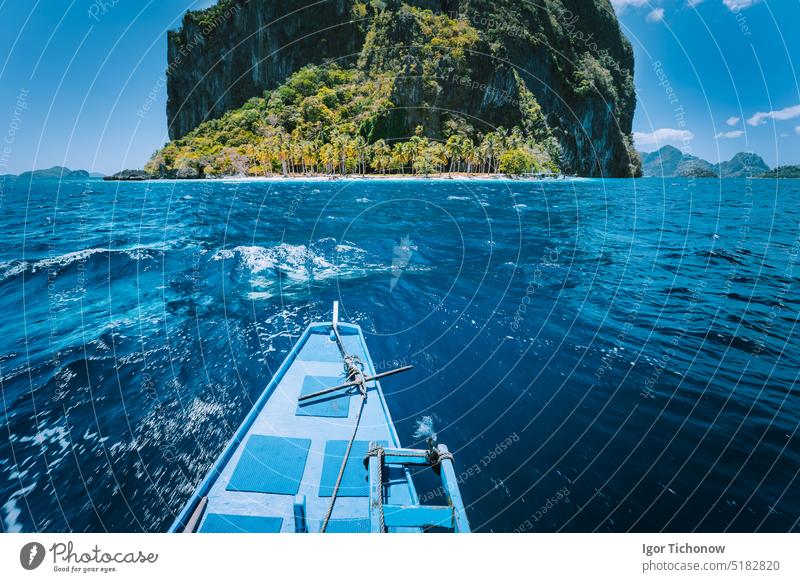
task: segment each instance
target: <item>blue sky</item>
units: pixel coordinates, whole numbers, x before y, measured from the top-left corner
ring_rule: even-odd
[[[634,46],[636,61],[636,80],[638,103],[634,126],[637,145],[646,152],[668,143],[711,161],[727,160],[738,151],[756,151],[771,165],[800,163],[800,89],[795,61],[800,55],[800,37],[797,33],[800,10],[799,0],[613,0],[624,31]]]
[[[166,139],[166,88],[163,83],[166,60],[166,31],[177,27],[186,9],[208,7],[213,0],[0,0],[0,174],[59,165],[108,173],[127,167],[139,168]]]
[[[166,31],[177,26],[184,11],[213,4],[210,0],[0,0],[0,174],[59,165],[108,173],[121,169],[141,167],[152,152],[166,141],[166,89],[162,81],[166,62]],[[800,36],[796,32],[800,14],[799,0],[613,0],[624,30],[633,43],[637,61],[636,78],[639,101],[635,121],[637,143],[645,152],[670,143],[712,161],[728,159],[737,151],[757,151],[770,165],[800,162],[800,87],[793,59],[800,56]]]

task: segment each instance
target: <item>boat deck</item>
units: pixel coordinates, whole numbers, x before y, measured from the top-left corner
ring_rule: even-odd
[[[299,396],[347,382],[341,355],[332,333],[332,323],[316,323],[307,328],[210,472],[172,526],[171,531],[183,531],[202,507],[202,519],[191,527],[198,532],[302,532],[303,520],[296,517],[296,504],[305,499],[305,525],[308,531],[318,532],[331,501],[331,494],[339,472],[346,447],[352,435],[362,398],[357,387],[298,403]],[[398,449],[400,445],[378,380],[367,383],[368,396],[327,531],[332,532],[369,532],[369,477],[363,461],[371,440]],[[393,466],[384,477],[385,503],[401,505],[417,504],[418,500],[408,469]],[[338,329],[347,353],[360,357],[367,377],[376,374],[360,328],[353,324],[338,323]],[[395,528],[391,531],[419,531],[419,528]]]

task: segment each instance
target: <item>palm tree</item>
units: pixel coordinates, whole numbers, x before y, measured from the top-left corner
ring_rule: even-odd
[[[526,140],[522,130],[520,126],[515,126],[512,130],[510,134],[505,141],[505,150],[519,149],[524,149],[527,145]]]
[[[374,169],[381,172],[381,174],[385,174],[386,170],[392,163],[391,147],[382,138],[373,144],[370,149],[371,157],[371,164]]]
[[[491,173],[496,170],[496,161],[501,148],[501,136],[496,132],[488,132],[483,138],[479,147],[481,156],[481,169],[483,169],[485,165],[487,173]]]
[[[366,172],[366,162],[367,144],[364,138],[360,134],[352,140],[352,146],[354,150],[356,167],[358,172],[363,176]]]
[[[423,156],[429,145],[429,141],[427,137],[421,136],[421,126],[417,126],[416,134],[407,142],[412,166],[416,172],[416,161]],[[423,165],[422,167],[427,167]]]
[[[316,169],[319,152],[319,146],[318,142],[309,140],[303,142],[301,147],[303,164],[305,173],[311,172],[312,173],[316,173]]]
[[[396,142],[392,148],[392,155],[393,165],[399,168],[401,173],[404,174],[405,167],[411,160],[412,154],[409,142]]]
[[[335,147],[330,143],[325,143],[320,149],[319,155],[320,163],[324,165],[325,171],[329,174],[333,174],[338,157]]]
[[[358,143],[356,139],[349,136],[345,136],[344,148],[343,152],[344,172],[346,174],[353,170],[357,169],[359,153]]]
[[[465,157],[468,144],[471,145],[471,141],[465,136],[461,134],[453,134],[448,139],[445,145],[447,155],[450,158],[449,173],[459,170]]]
[[[448,156],[446,148],[444,144],[440,142],[436,142],[434,149],[435,155],[439,165],[439,173],[443,173],[444,169],[448,162]]]
[[[288,164],[291,157],[291,146],[289,137],[284,130],[280,129],[277,135],[277,156],[281,163],[281,167],[283,176],[287,176],[289,172]]]

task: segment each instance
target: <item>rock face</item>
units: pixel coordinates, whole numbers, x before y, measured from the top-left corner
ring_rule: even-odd
[[[648,153],[641,154],[644,177],[718,177],[718,169],[711,163],[694,156],[686,154],[676,147],[667,145],[656,151]]]
[[[731,160],[720,164],[720,176],[724,178],[737,178],[759,176],[770,171],[769,167],[760,156],[754,153],[740,152],[735,155]]]
[[[363,34],[351,16],[353,1],[335,0],[316,2],[305,0],[222,0],[207,10],[186,13],[180,30],[169,32],[168,39],[167,88],[168,92],[167,113],[170,139],[180,138],[205,120],[220,117],[224,112],[240,106],[247,100],[277,86],[289,75],[308,63],[320,63],[328,59],[347,61],[357,55],[363,40]]]
[[[738,153],[730,161],[715,164],[691,155],[685,154],[677,148],[667,145],[656,151],[641,154],[643,165],[643,176],[648,177],[655,177],[736,178],[759,177],[769,171],[769,167],[759,155],[752,153]]]
[[[124,170],[109,176],[105,176],[102,180],[109,181],[141,181],[150,179],[152,177],[142,170]]]
[[[458,112],[482,131],[517,125],[527,95],[535,96],[550,132],[561,147],[561,165],[565,172],[581,175],[623,177],[640,173],[640,160],[631,145],[631,128],[635,104],[632,48],[621,32],[609,0],[421,0],[405,3],[466,20],[480,34],[480,47],[466,55],[466,68],[443,65],[434,78],[419,74],[425,55],[415,55],[413,50],[405,51],[406,67],[392,97],[398,112],[379,133],[405,132],[421,123],[435,138],[441,111]],[[171,139],[180,138],[206,119],[212,119],[277,86],[303,65],[333,60],[344,66],[357,64],[377,75],[381,74],[381,54],[374,49],[389,42],[401,47],[407,31],[397,19],[374,17],[361,1],[333,0],[313,3],[308,0],[222,0],[210,9],[186,14],[181,29],[170,33],[168,41],[168,118]],[[388,11],[402,4],[395,0],[385,0],[382,4]]]

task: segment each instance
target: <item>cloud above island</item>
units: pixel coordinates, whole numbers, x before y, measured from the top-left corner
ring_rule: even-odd
[[[783,121],[793,119],[800,117],[800,104],[793,106],[784,108],[784,109],[765,112],[758,112],[752,116],[747,121],[747,123],[752,126],[764,125],[768,120]]]
[[[634,132],[633,136],[637,147],[652,145],[659,145],[671,143],[677,143],[686,144],[695,138],[692,131],[668,128],[661,128],[650,132]]]
[[[647,17],[647,21],[659,21],[663,19],[664,13],[664,8],[653,8],[654,2],[650,0],[611,0],[611,4],[617,13],[622,13],[631,7],[638,7],[647,6],[652,8]],[[722,0],[722,4],[728,8],[732,12],[737,13],[742,10],[749,8],[761,1],[759,0]],[[687,5],[692,9],[705,1],[703,0],[687,0]]]
[[[723,2],[731,11],[736,12],[750,7],[757,3],[760,0],[723,0]]]
[[[716,134],[714,139],[736,139],[741,137],[744,135],[744,131],[740,130],[733,130],[735,131],[721,132]]]
[[[635,7],[640,7],[648,4],[648,0],[611,0],[611,3],[615,10],[621,12],[632,6]]]

